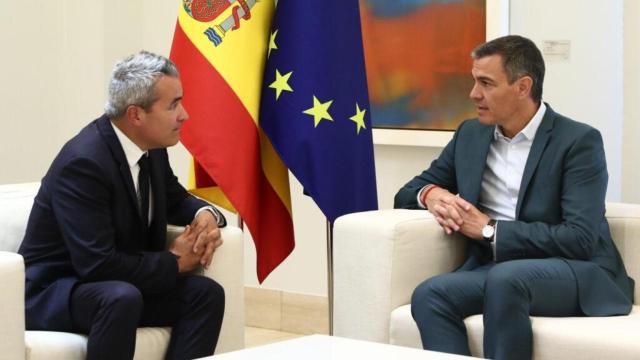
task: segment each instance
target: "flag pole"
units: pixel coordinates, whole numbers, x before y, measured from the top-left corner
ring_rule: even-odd
[[[333,335],[333,302],[334,298],[333,265],[333,231],[331,222],[327,218],[326,223],[326,229],[327,251],[327,263],[328,285],[328,304],[329,326],[329,335]]]

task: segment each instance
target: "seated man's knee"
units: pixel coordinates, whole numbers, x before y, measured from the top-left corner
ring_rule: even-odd
[[[114,311],[123,311],[129,314],[141,313],[144,304],[142,295],[139,289],[130,283],[121,281],[110,281],[108,284],[109,291],[107,296],[102,299],[103,307],[107,307]]]
[[[213,279],[202,276],[194,276],[189,280],[190,286],[190,291],[192,294],[192,300],[199,302],[205,302],[213,304],[218,304],[223,306],[225,301],[225,292],[223,287]]]
[[[510,261],[494,265],[488,273],[485,286],[486,290],[484,294],[494,296],[492,295],[500,296],[516,292],[526,292],[527,287],[526,286],[525,280],[522,276],[523,265],[518,261]]]
[[[440,304],[446,296],[447,290],[446,291],[447,283],[440,277],[434,277],[426,280],[419,285],[413,292],[411,300],[411,308],[414,319],[418,313],[432,310]]]
[[[211,279],[207,278],[208,282],[209,283],[207,287],[208,297],[217,303],[221,303],[223,306],[225,302],[225,293],[224,289],[220,284],[215,281]]]

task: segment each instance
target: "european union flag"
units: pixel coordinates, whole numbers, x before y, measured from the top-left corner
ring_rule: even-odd
[[[261,100],[260,125],[285,163],[331,222],[342,215],[354,212],[377,209],[377,199],[371,125],[358,4],[358,0],[326,0],[320,1],[280,0],[277,4],[271,32]]]

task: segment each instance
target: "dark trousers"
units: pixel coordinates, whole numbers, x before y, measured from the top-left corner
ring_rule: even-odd
[[[165,359],[190,359],[212,355],[216,347],[224,312],[224,290],[219,284],[209,278],[198,276],[185,276],[179,278],[174,289],[164,294],[143,295],[133,284],[121,281],[109,281],[80,284],[73,290],[71,298],[71,312],[75,331],[88,334],[87,359],[132,359],[134,354],[137,327],[157,327],[168,326],[172,327],[171,337]]]
[[[492,359],[532,359],[532,330],[529,316],[575,316],[582,315],[578,301],[577,281],[570,267],[562,259],[531,259],[509,261],[496,264],[488,264],[470,271],[459,271],[430,278],[417,287],[412,297],[412,314],[419,328],[424,349],[466,355],[470,354],[464,318],[476,314],[483,313],[484,325],[484,357]]]

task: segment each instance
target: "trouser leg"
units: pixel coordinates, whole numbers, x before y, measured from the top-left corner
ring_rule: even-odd
[[[471,271],[462,271],[436,276],[425,281],[417,287],[412,296],[412,315],[419,328],[424,349],[464,355],[470,355],[464,318],[468,316],[482,312],[485,280],[490,264]]]
[[[572,316],[581,315],[578,301],[577,282],[571,269],[566,262],[560,259],[533,259],[509,261],[497,264],[489,271],[485,285],[484,314],[484,356],[493,359],[532,359],[532,330],[529,316]]]
[[[186,276],[179,278],[176,286],[172,291],[162,295],[145,296],[145,307],[142,317],[141,326],[172,326],[172,334],[166,356],[167,359],[190,359],[212,355],[217,343],[224,313],[224,289],[212,279],[201,276]]]
[[[74,330],[81,333],[88,334],[87,355],[87,360],[102,359],[132,359],[134,354],[136,337],[136,332],[143,306],[143,298],[139,290],[134,286],[126,282],[118,281],[105,281],[77,285],[71,295],[70,308]]]

